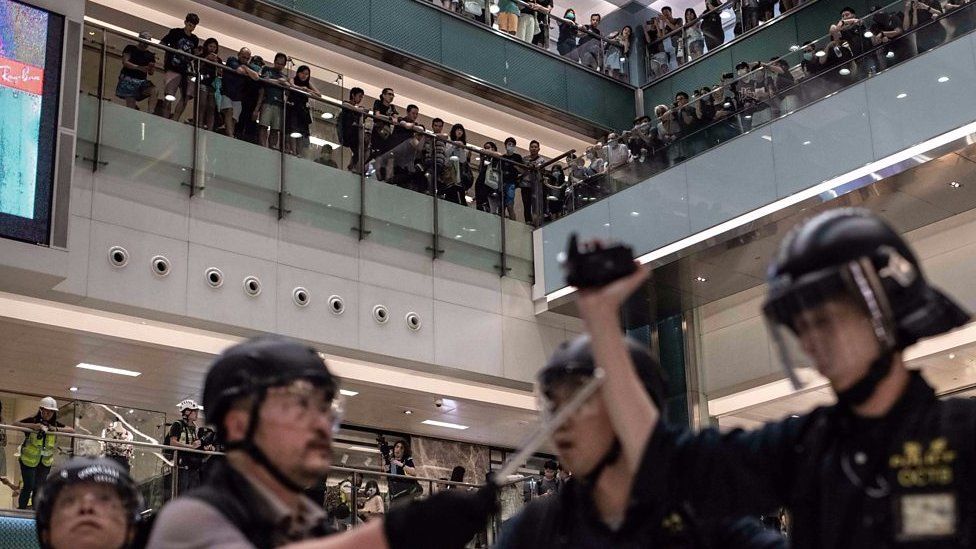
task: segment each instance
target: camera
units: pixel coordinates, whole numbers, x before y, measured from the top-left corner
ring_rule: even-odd
[[[439,399],[435,399],[434,403],[437,408],[441,408],[442,407],[444,403],[443,399],[437,398]]]
[[[560,262],[566,275],[566,282],[570,285],[580,288],[594,288],[604,286],[616,280],[628,276],[637,270],[633,258],[633,251],[630,247],[620,244],[607,247],[596,246],[583,251],[579,250],[577,234],[573,233],[570,237],[567,250],[564,255],[560,258]]]

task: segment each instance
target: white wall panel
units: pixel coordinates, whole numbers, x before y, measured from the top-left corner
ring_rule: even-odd
[[[77,161],[74,166],[71,183],[70,206],[70,214],[90,218],[92,211],[92,194],[94,182],[94,175],[88,162],[81,161]],[[81,146],[80,140],[77,146]]]
[[[385,246],[366,240],[360,243],[360,281],[366,284],[396,290],[426,297],[432,297],[433,293],[432,273],[433,269],[430,257]]]
[[[433,301],[428,297],[405,293],[399,290],[379,287],[361,283],[358,309],[360,338],[359,346],[362,350],[429,363],[434,361],[434,347],[435,319],[433,315]],[[375,305],[385,305],[390,313],[389,320],[384,324],[378,324],[373,320],[372,311]],[[412,331],[407,328],[405,318],[408,312],[416,312],[421,316],[422,326],[419,331]]]
[[[67,278],[53,289],[57,291],[75,295],[80,297],[86,295],[88,274],[91,225],[91,220],[85,217],[73,215],[69,218],[68,241],[68,263]]]
[[[286,218],[279,222],[278,263],[357,281],[359,277],[359,242],[352,232],[348,235],[342,235],[301,224],[291,222]]]
[[[272,210],[252,211],[210,200],[201,197],[193,199],[190,205],[189,240],[193,243],[263,259],[274,260],[277,253],[277,243],[278,225],[277,214]]]
[[[434,301],[434,316],[436,320],[434,328],[434,362],[444,366],[496,376],[503,376],[502,343],[502,319],[500,315],[440,301]]]
[[[754,317],[711,332],[703,333],[702,343],[706,392],[709,396],[733,386],[774,373],[778,367],[772,361],[769,342],[764,322],[761,317]]]
[[[187,286],[187,242],[96,221],[91,221],[91,230],[87,297],[115,303],[180,315],[186,314]],[[124,247],[130,256],[127,266],[118,269],[109,262],[109,249],[116,245]],[[165,277],[155,276],[151,269],[151,258],[159,254],[170,260],[171,272]]]
[[[502,308],[501,285],[502,278],[494,273],[475,269],[443,261],[435,261],[433,265],[433,296],[435,300],[468,307],[495,314],[501,314]]]
[[[529,382],[534,382],[536,373],[541,369],[549,355],[556,349],[559,344],[567,338],[566,330],[515,318],[505,317],[503,323],[504,377]]]
[[[197,244],[190,242],[189,247],[189,271],[185,294],[187,302],[186,313],[192,317],[255,330],[274,332],[276,325],[276,265],[271,262]],[[223,272],[224,280],[222,287],[212,289],[205,280],[205,270],[214,266]],[[262,288],[261,294],[253,298],[245,294],[243,288],[244,279],[249,276],[257,276],[261,282]]]
[[[358,284],[354,281],[278,264],[277,283],[275,299],[277,324],[276,332],[312,341],[351,348],[355,348],[358,343]],[[307,307],[298,307],[293,300],[293,290],[297,287],[305,287],[310,298]],[[333,314],[328,299],[333,295],[339,295],[345,304],[345,311],[341,314]]]
[[[128,174],[102,174],[95,182],[92,199],[91,215],[93,219],[179,240],[187,240],[189,207],[190,201],[187,189],[178,185],[163,185],[156,182],[133,178]]]

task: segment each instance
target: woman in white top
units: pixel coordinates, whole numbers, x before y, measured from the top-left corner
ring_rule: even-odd
[[[385,513],[385,503],[379,489],[377,482],[373,480],[366,481],[365,490],[367,499],[358,514],[361,519],[365,522],[378,518],[382,518]]]
[[[685,10],[684,20],[685,18],[685,28],[684,32],[685,38],[685,52],[686,62],[696,59],[702,55],[704,51],[704,35],[701,29],[701,22],[698,18],[694,9],[690,8]]]

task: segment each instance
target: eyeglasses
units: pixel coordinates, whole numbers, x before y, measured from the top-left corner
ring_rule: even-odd
[[[337,429],[344,415],[343,399],[335,394],[334,389],[317,386],[307,381],[299,380],[287,386],[271,388],[268,392],[269,396],[276,395],[281,397],[284,402],[284,406],[292,421],[305,422],[322,417],[328,417],[332,424],[333,430]]]

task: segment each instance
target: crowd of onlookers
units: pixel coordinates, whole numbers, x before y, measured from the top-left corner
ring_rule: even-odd
[[[733,72],[722,74],[720,82],[687,92],[677,91],[673,103],[657,105],[652,113],[637,118],[632,129],[611,136],[586,150],[587,163],[580,157],[573,171],[589,178],[572,190],[564,209],[576,207],[616,191],[619,186],[638,182],[620,182],[624,176],[610,177],[600,174],[601,170],[633,163],[642,178],[670,166],[858,81],[937,46],[949,38],[963,35],[976,28],[976,15],[963,2],[940,4],[939,0],[909,0],[893,9],[874,8],[871,14],[861,18],[851,7],[842,8],[837,21],[829,26],[828,35],[820,40],[806,42],[789,54],[763,62],[740,61]],[[792,67],[788,58],[795,58],[800,61]]]
[[[516,197],[521,198],[521,220],[537,225],[612,192],[617,180],[606,173],[636,160],[652,169],[663,169],[852,83],[940,44],[947,36],[968,33],[976,25],[963,0],[907,0],[899,11],[876,8],[863,19],[851,8],[844,8],[824,39],[809,41],[788,54],[765,61],[742,61],[716,81],[689,92],[679,91],[670,105],[662,104],[635,120],[632,129],[609,136],[578,156],[568,156],[564,162],[550,162],[540,154],[540,143],[532,140],[525,155],[514,138],[472,146],[464,126],[433,118],[429,130],[420,123],[418,106],[409,104],[401,114],[395,104],[395,91],[387,87],[369,108],[362,89],[353,87],[337,119],[337,143],[350,150],[345,168],[406,189],[432,194],[450,202],[517,219]],[[158,92],[149,77],[156,69],[156,56],[149,48],[149,33],[141,33],[142,42],[126,46],[116,92],[131,108],[154,97],[154,113],[179,120],[190,101],[194,101],[198,126],[300,156],[307,155],[311,122],[309,95],[321,95],[311,81],[311,69],[303,64],[288,78],[289,56],[278,52],[270,65],[244,47],[234,56],[220,59],[217,40],[209,38],[202,43],[193,32],[200,19],[188,13],[183,27],[170,30],[160,43],[184,54],[167,50],[163,56],[164,88]],[[651,27],[666,33],[696,19],[693,9],[686,12],[685,21],[674,19],[666,6]],[[325,144],[315,161],[339,169],[336,150]],[[704,49],[692,44],[682,50],[695,57],[716,42],[703,30]],[[521,11],[503,27],[518,34],[524,24]],[[755,13],[758,21],[771,13],[770,6],[757,4]],[[599,30],[600,16],[593,15],[588,30]],[[709,6],[720,7],[720,0],[709,0]],[[538,29],[531,25],[521,36]],[[532,4],[532,10],[551,6]]]

